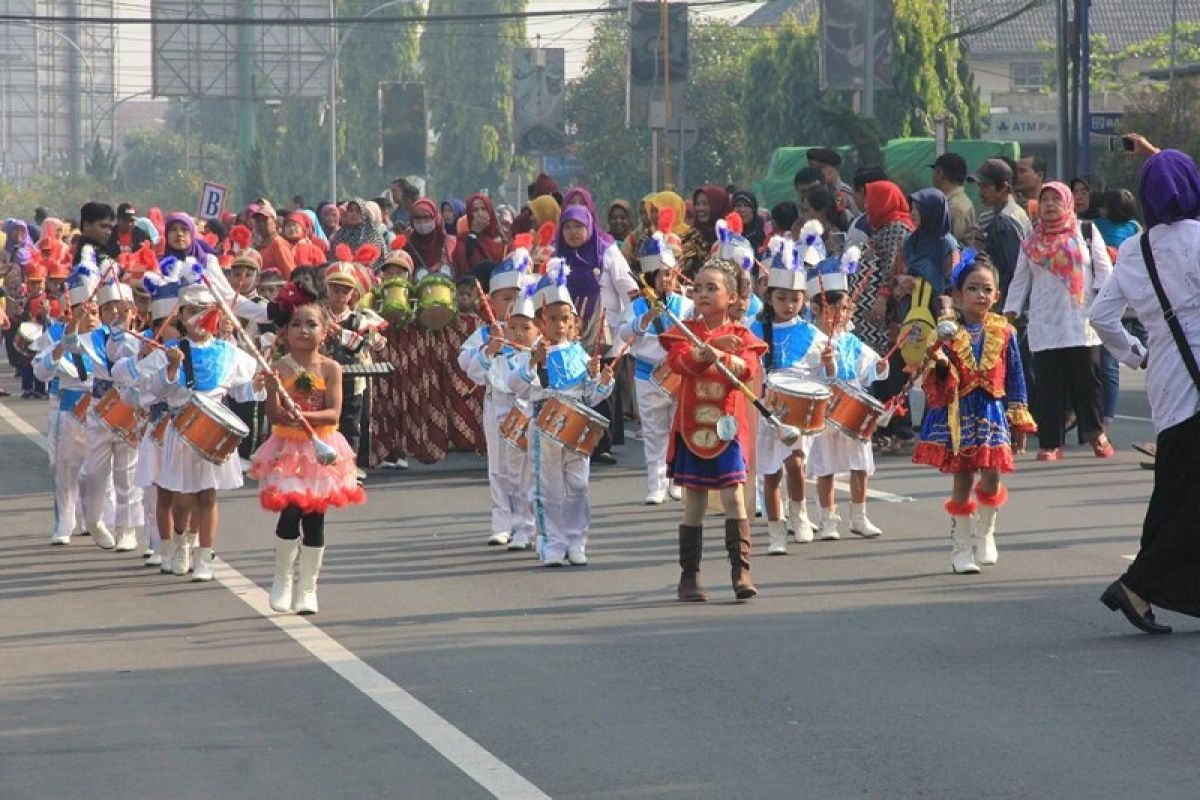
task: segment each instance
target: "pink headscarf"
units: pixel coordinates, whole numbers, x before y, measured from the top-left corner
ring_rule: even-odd
[[[1058,196],[1063,213],[1055,222],[1049,222],[1040,217],[1031,234],[1022,245],[1022,249],[1030,260],[1063,280],[1076,303],[1082,304],[1085,298],[1084,255],[1078,239],[1078,223],[1074,208],[1073,194],[1068,186],[1059,182],[1048,182],[1043,187],[1041,193],[1051,192]]]

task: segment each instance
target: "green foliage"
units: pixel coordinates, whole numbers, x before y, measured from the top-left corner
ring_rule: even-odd
[[[85,173],[94,180],[102,184],[109,184],[116,183],[118,179],[118,160],[115,148],[106,148],[98,138],[93,141],[92,147],[86,157],[85,168]]]
[[[514,50],[525,43],[524,20],[510,19],[475,24],[437,23],[425,25],[420,45],[432,127],[438,137],[430,170],[431,185],[429,191],[434,196],[461,196],[483,189],[494,195],[513,165],[512,94],[512,66]],[[526,0],[430,0],[428,11],[430,15],[524,11]]]

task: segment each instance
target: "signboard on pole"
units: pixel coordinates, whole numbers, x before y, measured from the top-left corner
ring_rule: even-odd
[[[1090,133],[1093,135],[1112,136],[1117,134],[1118,128],[1123,116],[1121,112],[1092,112],[1090,115]]]
[[[197,217],[206,220],[219,220],[225,209],[225,203],[228,191],[226,187],[213,183],[206,182],[203,186],[200,198]]]

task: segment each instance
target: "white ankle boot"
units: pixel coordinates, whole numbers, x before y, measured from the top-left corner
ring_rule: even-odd
[[[293,592],[293,604],[292,609],[295,613],[305,615],[318,613],[316,586],[318,575],[323,561],[324,547],[308,547],[301,545],[299,549],[298,568],[298,574]]]
[[[787,524],[785,520],[768,520],[767,527],[769,540],[767,550],[767,555],[780,555],[787,554]]]
[[[981,570],[975,561],[973,544],[975,519],[974,515],[962,516],[951,516],[952,564],[952,569],[957,574],[978,574]]]
[[[788,526],[793,534],[794,540],[798,543],[808,543],[813,541],[813,528],[807,512],[807,504],[805,500],[795,501],[788,501]]]
[[[160,572],[164,574],[171,574],[173,571],[173,564],[176,547],[182,542],[182,538],[178,536],[172,537],[174,538],[161,540],[159,545],[161,558],[159,565]]]
[[[103,521],[98,521],[89,527],[89,531],[95,544],[102,549],[107,550],[113,550],[116,544],[116,540]]]
[[[882,530],[872,523],[867,516],[866,509],[866,502],[862,503],[850,503],[851,515],[851,520],[850,529],[852,533],[867,538],[876,538],[882,534]]]
[[[213,547],[197,547],[196,554],[193,565],[193,575],[192,580],[195,582],[203,582],[212,581],[214,577],[213,567],[214,551]]]
[[[836,506],[828,509],[821,507],[820,512],[820,522],[817,535],[820,540],[827,541],[838,540],[840,537],[839,527],[840,523],[840,516]]]
[[[976,517],[974,543],[976,562],[982,566],[991,566],[996,564],[998,560],[998,552],[994,537],[999,507],[980,504]]]
[[[131,552],[137,549],[138,545],[136,528],[132,528],[121,529],[115,541],[114,550],[117,552]]]
[[[177,536],[175,549],[171,561],[171,573],[177,576],[184,576],[192,569],[192,553],[198,546],[198,533],[187,532],[181,537]]]
[[[293,596],[293,571],[300,547],[299,538],[291,540],[276,538],[275,545],[274,577],[269,597],[269,603],[272,610],[283,613],[291,611]]]

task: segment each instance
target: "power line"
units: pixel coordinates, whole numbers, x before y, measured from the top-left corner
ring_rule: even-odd
[[[142,17],[112,17],[77,15],[59,17],[15,14],[0,14],[0,22],[19,22],[39,24],[146,25],[160,24],[180,27],[217,26],[322,27],[355,25],[361,22],[376,24],[470,24],[486,22],[601,14],[625,13],[627,9],[623,7],[605,6],[600,8],[577,10],[553,10],[455,15],[391,16],[288,17],[269,19],[253,17],[164,18]],[[745,4],[746,0],[705,0],[701,2],[679,3],[690,8],[701,8]]]

